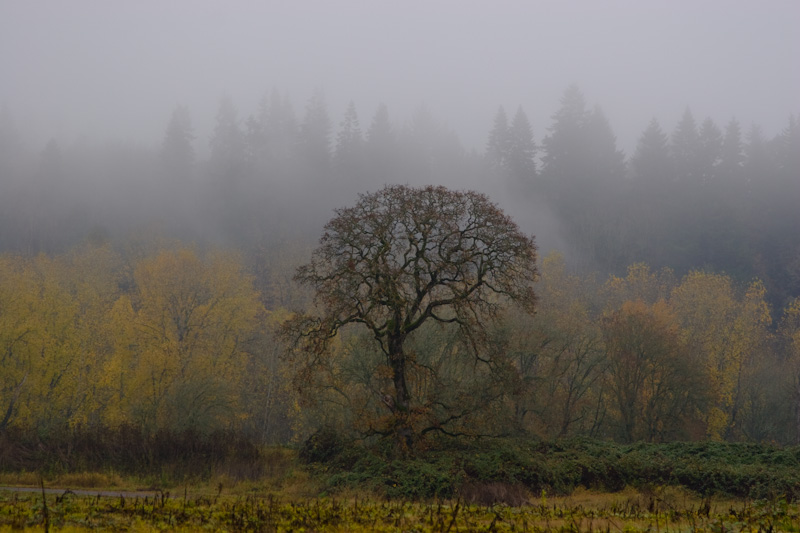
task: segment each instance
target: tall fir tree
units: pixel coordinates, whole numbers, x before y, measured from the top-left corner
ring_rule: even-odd
[[[722,153],[723,135],[721,131],[710,117],[705,119],[700,128],[699,135],[698,172],[700,181],[706,183],[711,182],[717,175],[718,168]]]
[[[697,183],[700,179],[700,142],[696,122],[690,110],[687,106],[671,137],[671,151],[675,167],[676,179],[682,182]]]
[[[486,148],[486,156],[491,166],[495,169],[501,169],[505,168],[509,154],[510,134],[508,120],[504,108],[500,106],[495,116],[492,130],[490,132]]]
[[[346,110],[337,135],[335,149],[334,153],[337,166],[342,167],[352,167],[361,158],[363,146],[363,138],[355,104],[351,101]]]
[[[740,181],[742,177],[743,166],[745,158],[744,153],[744,148],[740,123],[733,117],[726,126],[720,151],[720,161],[718,167],[718,173],[721,178],[727,181]]]
[[[776,159],[778,168],[783,177],[792,181],[796,189],[800,192],[800,122],[795,115],[789,115],[788,124],[776,139],[775,144]]]
[[[517,183],[532,184],[536,176],[536,165],[535,161],[536,147],[530,122],[521,105],[515,114],[508,132],[508,147],[505,166]]]
[[[211,153],[210,158],[211,171],[214,177],[229,180],[239,178],[244,169],[245,151],[244,136],[239,124],[238,113],[230,97],[224,97],[221,101],[216,117],[216,121],[213,134],[210,140]]]
[[[266,128],[266,134],[269,140],[269,157],[274,165],[285,165],[294,155],[294,149],[298,141],[298,123],[294,109],[288,95],[281,95],[277,89],[273,89],[271,93]]]
[[[595,106],[587,119],[585,130],[587,152],[586,156],[592,172],[591,179],[596,183],[600,183],[606,188],[613,183],[620,181],[626,174],[624,153],[617,147],[616,138],[609,122],[600,106]]]
[[[561,105],[558,111],[552,117],[553,123],[549,129],[549,133],[543,140],[542,175],[552,186],[561,187],[567,184],[563,181],[585,180],[590,169],[586,156],[587,148],[586,127],[590,114],[586,107],[584,95],[577,85],[568,86],[561,99]]]
[[[325,171],[329,167],[331,152],[331,124],[323,92],[318,89],[312,95],[307,102],[303,119],[300,125],[298,143],[298,156],[307,164],[311,166],[313,172]]]
[[[396,169],[397,148],[397,134],[390,120],[388,109],[386,103],[380,103],[373,117],[366,135],[366,173],[378,180],[378,183],[388,183],[394,180]]]
[[[244,133],[245,156],[249,166],[254,169],[262,170],[269,158],[269,134],[268,130],[269,102],[265,94],[260,101],[257,113],[250,115],[245,123]]]
[[[669,183],[673,180],[673,167],[669,147],[669,140],[656,118],[652,118],[648,125],[639,138],[635,152],[631,159],[631,164],[634,178],[637,183],[654,185],[658,184],[663,185]]]

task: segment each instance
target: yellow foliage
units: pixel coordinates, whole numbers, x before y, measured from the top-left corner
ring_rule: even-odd
[[[627,301],[635,301],[640,300],[651,305],[660,300],[666,300],[674,282],[672,270],[664,269],[657,273],[652,271],[646,263],[636,263],[628,267],[626,278],[622,278],[612,275],[607,282],[604,291],[606,309],[619,309]]]
[[[673,292],[670,301],[681,321],[684,339],[707,373],[711,403],[706,419],[708,438],[721,439],[735,431],[734,413],[741,404],[741,386],[742,378],[754,356],[767,339],[771,317],[765,299],[765,289],[760,281],[753,282],[742,296],[738,296],[729,277],[721,274],[713,274],[695,271],[690,273]]]
[[[62,256],[25,258],[8,254],[0,256],[0,429],[13,425],[46,429],[102,422],[142,421],[154,426],[213,422],[227,425],[227,416],[241,421],[240,388],[251,357],[245,347],[260,330],[264,313],[250,279],[235,256],[214,253],[202,259],[190,250],[167,251],[142,259],[131,269],[107,246],[86,245]],[[122,286],[134,287],[123,295]]]
[[[221,423],[228,417],[236,416],[240,409],[237,394],[237,387],[247,366],[244,344],[257,328],[261,308],[250,277],[245,274],[237,259],[222,254],[212,255],[204,261],[188,248],[175,251],[163,251],[156,256],[143,259],[134,270],[135,291],[131,298],[123,297],[115,305],[112,313],[117,331],[117,348],[115,359],[108,369],[111,382],[119,385],[118,402],[125,412],[136,420],[152,427]]]

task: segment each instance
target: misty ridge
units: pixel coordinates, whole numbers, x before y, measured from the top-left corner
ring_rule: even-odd
[[[727,273],[743,283],[758,278],[764,282],[775,310],[800,294],[800,209],[800,144],[796,117],[790,114],[783,132],[763,133],[758,125],[718,124],[686,110],[672,131],[665,131],[654,117],[640,134],[634,153],[626,154],[617,146],[611,123],[599,106],[591,106],[577,85],[565,90],[548,124],[532,124],[521,106],[498,107],[483,150],[465,150],[457,133],[437,119],[436,111],[421,106],[409,117],[392,117],[391,108],[383,103],[368,116],[360,116],[353,101],[339,117],[329,112],[322,89],[315,90],[298,110],[291,96],[274,89],[252,109],[243,111],[227,96],[220,101],[211,132],[195,131],[190,108],[179,105],[165,121],[163,138],[147,146],[116,141],[95,145],[85,143],[30,145],[18,132],[24,120],[5,107],[0,116],[0,251],[29,254],[62,252],[89,238],[109,239],[117,244],[135,234],[149,233],[191,244],[230,247],[243,251],[254,265],[265,250],[310,249],[334,209],[352,204],[360,193],[375,191],[386,184],[435,185],[484,192],[510,214],[526,233],[535,235],[542,255],[558,249],[577,272],[621,275],[629,265],[642,261],[656,268],[668,267],[683,275],[693,269]]]

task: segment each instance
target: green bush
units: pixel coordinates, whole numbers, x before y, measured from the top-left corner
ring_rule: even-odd
[[[424,453],[402,460],[385,455],[380,449],[351,447],[326,463],[328,470],[322,474],[330,488],[361,487],[382,491],[387,497],[421,499],[448,497],[460,493],[462,488],[488,486],[524,487],[534,495],[544,490],[552,494],[569,494],[579,486],[604,491],[618,491],[627,486],[644,487],[655,485],[681,486],[702,495],[718,494],[736,497],[763,498],[785,498],[788,502],[800,498],[800,447],[780,448],[767,445],[731,443],[683,443],[623,445],[585,439],[542,442],[508,439],[486,439],[471,441],[443,441]]]

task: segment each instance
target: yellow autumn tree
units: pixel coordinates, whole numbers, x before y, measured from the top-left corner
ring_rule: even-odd
[[[83,391],[83,402],[72,418],[72,423],[97,424],[102,422],[110,400],[108,393],[100,386],[106,366],[113,353],[114,338],[110,320],[110,311],[121,293],[121,288],[129,274],[120,256],[106,242],[87,242],[66,253],[59,261],[63,287],[74,307],[75,315],[73,323],[73,348],[84,371],[80,384]]]
[[[81,269],[73,269],[70,260],[63,256],[53,257],[41,255],[33,258],[5,257],[0,262],[0,347],[4,351],[0,365],[2,369],[0,408],[3,412],[0,425],[14,424],[27,427],[35,427],[42,431],[84,423],[95,409],[94,399],[95,385],[103,365],[98,352],[86,341],[95,334],[95,324],[89,323],[91,317],[103,316],[104,308],[81,299],[83,295],[76,292],[78,272],[87,279],[92,275]]]
[[[119,406],[113,419],[134,421],[150,428],[163,427],[232,427],[245,413],[239,395],[243,374],[247,368],[248,346],[259,326],[260,305],[250,277],[244,271],[238,259],[230,254],[214,253],[202,258],[189,248],[175,251],[163,251],[138,263],[133,274],[135,289],[131,295],[120,298],[114,305],[112,314],[118,335],[115,357],[109,361],[104,385],[114,396]]]
[[[624,442],[631,442],[635,440],[662,441],[674,438],[685,438],[691,418],[701,400],[702,383],[681,339],[677,322],[664,299],[650,305],[640,300],[624,302],[620,309],[607,314],[603,321],[603,335],[608,364],[606,378],[609,394],[609,403],[617,428],[617,437]]]
[[[601,376],[605,366],[600,331],[590,309],[598,293],[593,278],[582,278],[568,271],[563,256],[552,252],[541,261],[540,278],[536,286],[538,298],[537,315],[532,317],[517,313],[508,315],[502,334],[508,354],[517,366],[522,383],[518,394],[513,395],[517,424],[522,428],[545,437],[563,437],[578,431],[588,431],[594,424],[593,418],[601,392]]]
[[[611,276],[606,283],[603,291],[604,303],[607,310],[619,309],[625,302],[639,300],[648,304],[654,304],[660,300],[667,300],[675,284],[674,273],[669,269],[665,269],[655,272],[645,263],[636,263],[629,266],[625,277]]]
[[[670,303],[680,322],[684,340],[705,373],[710,400],[709,406],[704,415],[707,436],[712,439],[734,438],[738,433],[737,426],[743,405],[742,396],[742,385],[754,357],[765,345],[771,320],[769,308],[765,300],[765,289],[761,281],[755,281],[748,286],[743,293],[737,293],[730,278],[724,275],[694,271],[687,275],[671,295]]]
[[[37,376],[35,338],[39,330],[35,315],[37,309],[36,298],[38,287],[29,262],[18,257],[3,254],[0,258],[0,432],[7,427],[31,421],[25,418],[30,416],[31,410],[27,403],[30,396],[29,391],[33,386]]]
[[[787,372],[791,386],[791,391],[794,407],[794,438],[796,444],[800,444],[800,298],[794,298],[785,308],[783,318],[781,322],[780,333],[786,348],[786,364]]]

